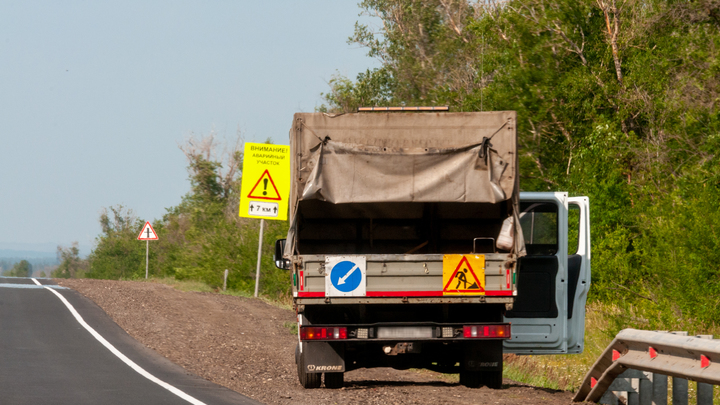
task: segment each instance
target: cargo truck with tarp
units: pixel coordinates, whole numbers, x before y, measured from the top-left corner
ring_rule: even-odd
[[[461,385],[501,387],[504,351],[525,354],[552,354],[580,352],[583,344],[585,301],[590,283],[589,204],[586,197],[569,198],[567,193],[519,193],[517,119],[514,111],[461,113],[419,112],[380,112],[343,114],[295,113],[290,133],[291,161],[290,226],[287,238],[276,242],[276,266],[292,271],[292,293],[298,321],[297,369],[300,382],[306,388],[320,387],[335,388],[343,386],[344,371],[371,367],[424,368],[447,373],[459,373]]]

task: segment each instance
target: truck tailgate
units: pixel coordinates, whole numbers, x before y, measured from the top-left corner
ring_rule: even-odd
[[[404,299],[419,298],[424,302],[512,302],[511,297],[515,294],[514,269],[506,267],[508,254],[474,254],[465,256],[482,257],[482,268],[472,268],[460,262],[464,255],[443,255],[439,254],[419,255],[362,255],[366,261],[365,277],[366,289],[364,296],[344,297],[333,297],[327,288],[326,255],[310,255],[300,256],[302,264],[296,281],[296,298],[300,301],[311,298],[347,302],[387,302],[387,300],[376,300],[384,298]],[[476,285],[475,278],[481,283],[479,287],[463,290],[453,290],[460,285]],[[462,270],[466,273],[458,278],[456,272]],[[502,297],[507,299],[496,300]]]

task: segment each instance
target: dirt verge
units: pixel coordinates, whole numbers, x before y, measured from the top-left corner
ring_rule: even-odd
[[[294,351],[297,339],[289,327],[295,320],[294,312],[270,305],[260,300],[211,293],[183,292],[159,283],[79,279],[81,280],[57,280],[60,285],[74,289],[95,302],[120,326],[131,336],[189,371],[209,380],[267,404],[296,404],[300,403],[327,404],[505,404],[509,405],[530,404],[571,404],[572,393],[530,387],[505,379],[503,390],[469,389],[459,385],[454,377],[427,371],[383,369],[362,369],[346,373],[345,387],[339,390],[305,390],[298,384],[294,361]]]

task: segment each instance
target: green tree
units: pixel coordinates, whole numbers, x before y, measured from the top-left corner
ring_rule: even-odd
[[[366,0],[360,3],[365,13],[379,18],[379,31],[358,23],[350,42],[367,47],[368,55],[380,59],[382,66],[359,75],[354,81],[337,75],[331,82],[321,111],[351,111],[365,103],[404,105],[449,105],[453,111],[517,110],[521,188],[530,191],[563,190],[592,197],[593,283],[591,298],[636,306],[651,311],[713,320],[720,317],[716,299],[720,273],[715,256],[720,213],[717,166],[720,152],[720,46],[720,3],[713,0],[680,1],[548,0],[481,1],[449,0]]]
[[[7,275],[11,277],[31,277],[33,269],[31,264],[26,260],[22,260],[14,264],[12,268]]]
[[[214,287],[221,287],[224,270],[229,269],[228,288],[251,292],[254,287],[255,265],[257,250],[259,221],[239,217],[237,212],[240,194],[242,158],[241,137],[229,147],[219,148],[213,134],[199,139],[190,139],[181,148],[187,157],[189,177],[192,189],[178,206],[170,208],[162,220],[164,236],[160,241],[160,261],[164,272],[180,279],[200,280]],[[263,257],[261,282],[261,290],[264,294],[274,296],[288,294],[290,287],[290,277],[288,272],[276,269],[270,258],[275,239],[283,237],[287,231],[287,222],[268,221],[263,248],[266,253]]]
[[[145,246],[136,239],[144,223],[136,217],[133,211],[121,205],[117,205],[102,210],[100,217],[100,222],[102,234],[96,238],[97,246],[88,257],[89,269],[86,275],[91,278],[116,279],[124,279],[144,277],[145,269]]]
[[[58,260],[60,263],[56,269],[51,272],[51,277],[56,278],[80,278],[84,277],[88,269],[88,261],[84,260],[79,257],[79,251],[78,242],[73,242],[70,247],[57,246],[57,252]]]

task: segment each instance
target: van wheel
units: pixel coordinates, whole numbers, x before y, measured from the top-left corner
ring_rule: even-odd
[[[325,373],[324,376],[325,387],[329,389],[338,389],[343,387],[344,383],[344,375],[343,371],[338,373]]]
[[[304,387],[302,388],[310,389],[319,388],[321,384],[321,373],[308,373],[304,366],[304,357],[300,350],[299,343],[296,347],[295,355],[297,367],[297,372],[300,384]]]

